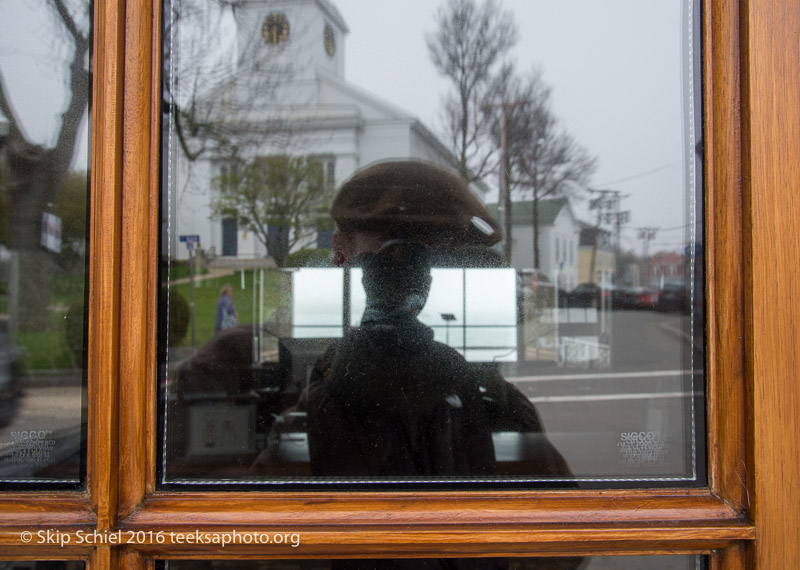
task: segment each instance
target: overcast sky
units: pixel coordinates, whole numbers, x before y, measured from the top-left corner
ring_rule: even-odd
[[[512,12],[519,27],[520,40],[512,55],[521,71],[537,66],[543,70],[544,81],[552,87],[552,107],[565,128],[599,160],[591,187],[617,189],[627,196],[622,207],[632,211],[631,223],[623,234],[623,247],[641,249],[634,228],[645,226],[662,228],[651,248],[679,249],[684,235],[680,228],[685,225],[683,161],[682,31],[682,0],[504,0],[503,7]],[[391,1],[331,0],[339,9],[351,31],[346,40],[346,79],[414,113],[436,132],[440,132],[440,102],[449,85],[431,65],[424,36],[434,30],[434,11],[445,1],[417,0]],[[584,206],[577,206],[579,216],[589,218]]]
[[[686,225],[683,158],[682,33],[682,0],[504,0],[503,7],[512,12],[519,27],[519,42],[512,55],[519,69],[542,68],[544,81],[552,87],[552,106],[561,123],[597,160],[598,167],[590,187],[618,189],[626,196],[622,208],[632,211],[630,224],[623,234],[623,247],[641,249],[634,228],[645,226],[661,228],[651,249],[679,249],[684,236],[680,228]],[[449,85],[431,65],[424,36],[434,30],[434,13],[443,0],[330,0],[337,6],[351,31],[345,41],[346,76],[349,81],[415,114],[436,133],[440,133],[440,102]],[[45,54],[59,43],[48,15],[36,1],[0,0],[0,69],[29,136],[44,146],[52,143],[60,109],[51,100],[63,91],[63,60],[49,63]],[[583,204],[576,204],[576,213],[588,222],[591,217]]]

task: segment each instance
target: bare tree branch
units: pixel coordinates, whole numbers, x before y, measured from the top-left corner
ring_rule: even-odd
[[[443,103],[446,134],[455,151],[459,161],[458,169],[469,182],[484,178],[498,162],[493,156],[496,152],[491,140],[487,126],[481,119],[483,113],[481,109],[486,102],[486,96],[492,82],[492,73],[495,67],[517,42],[517,28],[511,14],[501,9],[499,3],[494,0],[487,0],[479,6],[474,0],[448,0],[447,4],[437,11],[436,18],[438,29],[426,38],[431,59],[438,71],[452,82],[454,91],[446,97]]]
[[[509,156],[510,182],[512,190],[518,198],[531,200],[533,235],[533,252],[534,266],[539,268],[538,210],[539,200],[567,196],[574,192],[575,185],[584,184],[595,169],[595,159],[565,131],[561,129],[550,105],[551,89],[543,82],[541,70],[535,69],[520,78],[510,65],[503,68],[493,89],[494,96],[504,100],[525,103],[508,108],[507,151]],[[495,127],[495,138],[499,141],[500,132]]]
[[[84,44],[88,44],[88,37],[81,34],[76,25],[63,0],[51,0],[51,3],[56,11],[65,28],[72,37],[77,50],[80,51]]]

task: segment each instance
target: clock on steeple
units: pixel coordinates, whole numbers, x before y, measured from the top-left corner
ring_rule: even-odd
[[[289,22],[285,14],[280,12],[268,14],[262,26],[262,36],[267,43],[274,45],[278,45],[288,38],[290,29]]]
[[[333,57],[335,54],[336,45],[335,42],[335,34],[333,29],[330,24],[326,24],[323,33],[323,44],[326,52],[329,57]]]
[[[333,0],[248,0],[238,3],[233,13],[237,28],[237,50],[240,62],[259,61],[259,70],[253,81],[263,81],[263,74],[277,69],[282,75],[280,82],[286,86],[288,80],[298,85],[313,80],[320,70],[344,78],[344,43],[348,29]]]

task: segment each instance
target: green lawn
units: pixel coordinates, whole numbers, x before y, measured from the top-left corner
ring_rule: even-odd
[[[163,282],[168,280],[173,281],[178,279],[191,277],[188,262],[182,261],[176,261],[172,260],[168,271],[162,264],[161,271],[161,276]],[[195,276],[201,276],[208,273],[208,269],[205,267],[196,267],[195,272]]]
[[[54,273],[51,280],[49,324],[47,330],[32,332],[21,331],[17,334],[16,342],[21,354],[21,366],[23,370],[68,369],[82,365],[69,348],[66,339],[66,315],[70,305],[82,305],[84,300],[85,278],[84,273]]]
[[[241,272],[236,272],[226,276],[197,280],[195,284],[195,306],[196,346],[200,347],[213,336],[217,304],[221,287],[227,282],[233,286],[233,301],[238,313],[241,324],[248,324],[258,320],[258,312],[259,303],[254,302],[253,270],[245,271],[244,287],[242,287]],[[275,308],[289,302],[289,290],[290,278],[288,273],[273,269],[264,269],[263,318],[267,319]],[[190,284],[185,283],[172,287],[178,291],[190,302]],[[191,325],[186,336],[179,346],[191,346]]]
[[[80,365],[68,348],[65,335],[65,321],[66,309],[71,305],[82,300],[84,283],[82,275],[59,275],[52,281],[51,310],[51,323],[49,330],[38,332],[19,332],[16,341],[22,353],[22,366],[24,370],[68,369]],[[233,286],[233,301],[239,315],[241,324],[248,324],[258,320],[258,303],[254,303],[253,292],[253,270],[245,272],[244,286],[239,272],[224,276],[207,279],[199,279],[195,282],[196,346],[200,347],[213,336],[217,301],[222,284],[229,283]],[[290,278],[288,273],[273,269],[265,269],[264,273],[263,318],[268,319],[276,307],[289,303]],[[190,302],[190,283],[173,286]],[[180,345],[191,346],[191,327]]]
[[[77,302],[82,302],[84,298],[85,284],[85,277],[83,273],[77,274],[58,274],[54,275],[51,285],[51,304],[62,305],[70,305]]]
[[[17,334],[17,342],[22,354],[21,362],[23,370],[58,370],[79,367],[81,363],[77,362],[67,347],[64,330],[54,330],[53,331],[33,332],[28,333],[22,332]]]

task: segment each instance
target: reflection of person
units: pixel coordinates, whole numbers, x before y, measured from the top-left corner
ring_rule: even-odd
[[[226,283],[221,288],[216,310],[215,333],[225,329],[238,325],[238,314],[234,306],[232,299],[233,290],[231,285]]]
[[[557,450],[545,439],[537,411],[525,396],[503,379],[495,365],[468,364],[455,350],[433,340],[433,331],[415,318],[426,302],[430,280],[430,263],[447,266],[498,267],[498,255],[489,247],[500,240],[500,231],[495,221],[458,175],[419,160],[381,163],[355,174],[341,189],[334,202],[331,214],[338,227],[334,235],[334,254],[338,265],[361,265],[368,304],[359,327],[352,330],[318,362],[311,383],[291,412],[306,412],[312,474],[330,476],[421,476],[426,475],[477,476],[497,473],[492,433],[513,431],[541,436],[526,464],[524,475],[570,478],[569,469]],[[254,465],[254,472],[269,473],[272,450],[268,449]]]
[[[488,420],[479,385],[464,359],[455,350],[433,340],[433,331],[415,318],[426,302],[431,280],[427,246],[413,241],[388,241],[376,252],[359,255],[367,303],[361,326],[348,332],[337,347],[328,380],[312,385],[303,397],[308,416],[308,436],[312,473],[322,475],[494,475],[494,454]]]

